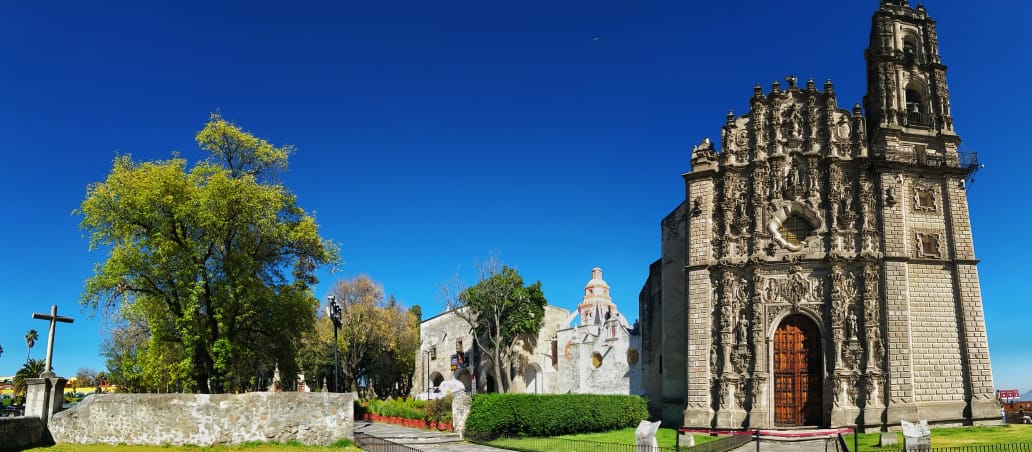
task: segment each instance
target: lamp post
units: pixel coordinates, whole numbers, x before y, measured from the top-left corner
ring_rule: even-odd
[[[337,302],[334,295],[328,295],[328,305],[325,309],[327,314],[333,323],[334,327],[334,392],[339,392],[339,385],[338,370],[339,366],[338,349],[338,330],[342,324],[341,315],[342,317],[342,307]]]

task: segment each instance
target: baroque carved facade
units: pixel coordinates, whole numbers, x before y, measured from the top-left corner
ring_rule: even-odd
[[[840,108],[831,80],[821,84],[789,77],[766,92],[759,84],[754,88],[748,114],[727,113],[718,151],[708,138],[693,149],[684,203],[663,220],[662,258],[653,265],[640,298],[645,386],[652,410],[666,421],[688,426],[732,428],[857,425],[880,428],[918,417],[935,421],[975,423],[997,416],[964,185],[977,160],[958,151],[934,24],[922,6],[913,9],[904,1],[883,0],[873,18],[868,61],[868,89],[864,107]]]

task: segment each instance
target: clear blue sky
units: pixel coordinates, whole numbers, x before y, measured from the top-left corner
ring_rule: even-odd
[[[455,273],[473,283],[473,264],[495,251],[530,280],[541,280],[550,304],[574,308],[594,265],[602,267],[616,302],[629,317],[637,318],[637,295],[651,262],[659,257],[660,220],[683,199],[682,173],[689,170],[690,147],[706,136],[717,140],[728,109],[744,115],[754,85],[794,76],[834,81],[843,108],[861,100],[865,87],[863,54],[877,0],[772,2],[520,1],[356,2],[5,2],[0,8],[0,302],[2,309],[0,375],[12,375],[25,358],[24,332],[35,327],[43,337],[31,354],[44,357],[46,324],[29,316],[56,304],[77,323],[58,326],[55,368],[67,376],[81,367],[105,368],[98,351],[105,325],[81,312],[77,302],[85,280],[105,253],[90,253],[72,212],[84,198],[86,185],[104,179],[116,152],[130,152],[138,159],[166,159],[174,149],[193,161],[203,157],[191,140],[213,110],[271,142],[298,146],[285,180],[304,208],[317,213],[323,236],[339,243],[346,263],[336,275],[323,271],[316,293],[322,299],[334,280],[366,272],[407,305],[420,304],[428,316],[442,311],[437,287]],[[977,151],[984,164],[969,195],[996,386],[1028,390],[1032,385],[1028,260],[1030,138],[1028,118],[1031,38],[1024,30],[1032,11],[1026,2],[929,1],[925,5],[937,21],[962,150]]]

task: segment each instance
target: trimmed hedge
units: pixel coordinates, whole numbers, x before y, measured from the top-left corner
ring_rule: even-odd
[[[543,437],[582,433],[599,432],[637,426],[640,421],[649,418],[646,400],[639,396],[579,394],[498,394],[482,393],[473,396],[470,412],[465,424],[466,435],[475,438],[491,438],[501,435]]]

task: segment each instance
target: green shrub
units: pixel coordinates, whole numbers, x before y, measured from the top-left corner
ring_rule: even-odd
[[[365,412],[387,417],[398,417],[408,419],[424,419],[423,408],[426,402],[403,399],[381,401],[376,399],[368,401],[368,406],[364,408]],[[358,409],[356,404],[356,417],[358,417]]]
[[[640,421],[649,418],[645,399],[638,396],[575,394],[542,395],[530,394],[476,394],[473,398],[469,416],[465,423],[466,434],[475,438],[488,438],[501,435],[546,437],[570,434],[598,432],[636,426]]]
[[[451,422],[452,404],[455,396],[451,394],[442,398],[428,401],[425,405],[425,414],[423,418],[429,423]]]

